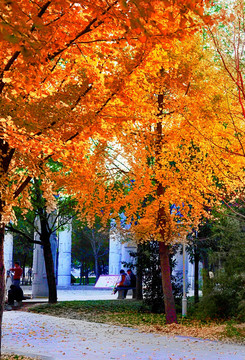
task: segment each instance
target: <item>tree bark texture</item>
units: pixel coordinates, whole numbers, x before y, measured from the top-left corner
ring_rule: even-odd
[[[197,303],[199,302],[199,261],[200,257],[195,248],[194,253],[194,302]]]
[[[157,196],[160,200],[158,213],[157,216],[157,225],[162,239],[159,243],[159,250],[161,270],[162,279],[162,283],[164,298],[164,302],[166,318],[166,323],[177,323],[177,318],[174,299],[172,288],[171,279],[171,274],[169,256],[169,247],[166,243],[166,239],[167,241],[169,236],[169,231],[167,227],[168,223],[166,211],[163,204],[161,202],[161,197],[163,197],[165,192],[164,188],[161,182],[157,181]],[[161,163],[160,161],[162,152],[163,144],[163,139],[162,122],[158,121],[156,128],[156,143],[155,141],[156,148],[155,152],[156,160],[156,166],[161,167]],[[159,112],[158,116],[161,118],[163,115],[163,103],[164,95],[159,93],[158,98],[158,106]]]
[[[203,279],[203,296],[205,296],[208,292],[210,280],[209,277],[209,271],[208,256],[209,255],[205,254],[203,256],[203,267],[202,271]]]
[[[40,239],[43,245],[43,250],[45,263],[49,293],[49,303],[57,303],[57,293],[56,280],[54,270],[54,265],[51,247],[50,240],[50,234],[47,229],[47,225],[45,220],[44,219],[40,219],[41,225],[41,234]]]
[[[143,292],[142,285],[143,277],[143,273],[142,254],[142,246],[143,245],[139,244],[137,246],[137,259],[136,278],[136,299],[138,300],[142,300],[143,298]]]
[[[159,242],[159,246],[160,262],[161,266],[162,284],[164,296],[164,303],[165,307],[166,319],[167,324],[176,323],[177,323],[177,318],[174,299],[172,288],[171,279],[171,274],[169,258],[169,246],[162,242]]]

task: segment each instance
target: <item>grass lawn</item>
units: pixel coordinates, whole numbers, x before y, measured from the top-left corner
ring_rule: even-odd
[[[137,328],[141,331],[146,332],[155,332],[163,334],[191,336],[214,340],[220,340],[228,342],[232,342],[245,343],[245,324],[239,324],[234,321],[228,321],[224,322],[212,321],[201,322],[190,318],[183,318],[179,315],[178,324],[174,324],[166,325],[164,314],[159,314],[151,313],[146,305],[139,301],[129,299],[127,300],[113,300],[81,301],[66,301],[55,304],[48,304],[36,305],[28,309],[29,311],[61,317],[67,318],[84,320],[92,322],[103,323],[131,327]]]

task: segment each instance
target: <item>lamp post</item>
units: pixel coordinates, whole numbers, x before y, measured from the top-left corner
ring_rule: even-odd
[[[183,243],[183,289],[182,306],[182,315],[183,317],[187,315],[187,305],[186,288],[186,252],[185,243]]]

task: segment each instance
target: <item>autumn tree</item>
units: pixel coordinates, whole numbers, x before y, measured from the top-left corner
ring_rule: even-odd
[[[48,178],[50,174],[45,164],[49,157],[67,164],[68,169],[84,169],[83,179],[93,178],[93,169],[88,167],[86,157],[90,150],[92,137],[103,139],[110,137],[110,133],[121,126],[127,120],[116,114],[117,102],[126,83],[140,64],[144,62],[153,44],[161,41],[169,43],[173,37],[182,37],[189,31],[195,31],[198,19],[209,20],[203,13],[204,1],[198,0],[185,2],[179,1],[130,1],[126,2],[97,0],[92,2],[86,1],[82,3],[64,0],[27,2],[23,0],[11,2],[1,2],[0,8],[1,14],[0,39],[1,55],[0,90],[1,97],[0,152],[1,195],[0,204],[1,223],[0,250],[0,294],[4,294],[4,281],[3,246],[4,228],[11,218],[13,205],[18,206],[18,197],[22,193],[21,201],[27,206],[28,198],[26,189],[32,177],[37,177],[44,172]],[[110,118],[104,115],[109,103],[115,108]],[[0,299],[2,315],[3,295]]]
[[[57,302],[56,275],[53,269],[55,269],[50,239],[52,235],[56,236],[58,231],[59,231],[71,221],[76,214],[75,207],[76,207],[76,203],[75,199],[68,197],[63,197],[58,195],[54,196],[52,204],[45,199],[47,196],[46,192],[49,191],[48,184],[40,179],[35,179],[31,182],[31,186],[29,189],[30,194],[31,208],[14,208],[16,219],[16,223],[9,223],[6,227],[7,230],[20,237],[25,239],[24,243],[27,241],[29,245],[37,244],[42,245],[43,251],[49,291],[49,302],[53,303]],[[34,234],[38,234],[39,240],[35,240]]]
[[[196,143],[203,144],[206,148],[207,153],[206,166],[212,169],[211,179],[215,179],[217,187],[214,187],[211,181],[206,181],[205,170],[203,168],[203,175],[199,178],[201,186],[212,194],[217,199],[228,206],[233,213],[239,214],[239,207],[243,208],[244,196],[244,114],[244,102],[245,98],[244,83],[244,20],[245,10],[243,1],[238,0],[230,2],[217,1],[213,11],[221,15],[220,19],[212,26],[205,27],[203,37],[204,56],[201,60],[203,71],[198,73],[202,89],[196,84],[197,101],[192,101],[191,97],[187,97],[186,107],[191,107],[191,111],[184,112],[186,123],[192,127],[191,132],[196,139]],[[194,118],[192,113],[198,114]]]
[[[168,323],[177,321],[171,285],[169,258],[169,244],[183,240],[188,232],[192,232],[197,226],[204,216],[210,216],[210,209],[221,200],[214,195],[219,193],[218,170],[211,162],[215,159],[208,153],[209,149],[205,140],[198,137],[198,132],[192,125],[196,118],[205,120],[210,115],[214,121],[218,113],[222,114],[223,96],[217,99],[215,91],[209,91],[208,96],[212,101],[211,105],[201,100],[207,88],[214,85],[215,77],[209,81],[204,63],[207,64],[209,58],[204,56],[205,52],[201,35],[196,35],[192,40],[180,41],[176,39],[168,49],[157,44],[149,55],[146,63],[139,67],[123,91],[127,101],[127,109],[130,113],[133,121],[126,123],[119,135],[114,137],[111,142],[106,144],[98,141],[94,146],[94,154],[90,157],[97,160],[97,177],[91,190],[91,197],[85,200],[83,196],[80,198],[81,206],[85,206],[88,216],[102,211],[105,218],[109,216],[117,218],[121,211],[125,212],[131,231],[139,242],[156,240],[159,244],[166,315]],[[126,117],[124,100],[121,96],[117,111]],[[195,112],[190,106],[197,99],[201,101]],[[104,153],[104,158],[98,163],[98,153]],[[107,186],[101,187],[102,182]]]

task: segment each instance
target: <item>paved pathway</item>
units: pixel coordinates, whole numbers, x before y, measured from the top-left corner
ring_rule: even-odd
[[[58,288],[57,293],[58,301],[81,300],[113,300],[117,299],[117,295],[112,294],[112,288],[107,289],[95,288],[92,286],[70,286],[66,288]],[[25,295],[31,295],[31,286],[21,286],[23,290]],[[47,302],[49,298],[34,298],[30,300],[32,301]],[[133,297],[129,295],[128,298],[129,298]]]
[[[118,327],[109,325],[86,322],[87,321],[58,318],[47,315],[42,315],[18,311],[5,311],[3,318],[3,331],[2,348],[3,352],[10,352],[29,355],[38,355],[47,360],[113,360],[207,360],[245,360],[245,346],[233,345],[210,341],[199,340],[194,338],[163,336],[163,335],[140,333],[136,329]]]
[[[3,318],[3,331],[2,348],[3,352],[10,352],[31,355],[38,355],[47,360],[153,360],[245,360],[245,346],[223,344],[218,342],[206,341],[184,337],[175,337],[152,334],[140,333],[134,329],[113,326],[104,324],[92,323],[80,320],[74,320],[18,311],[5,311]],[[67,289],[58,289],[58,300],[83,300],[116,299],[111,290],[103,290],[90,287],[71,287]],[[25,293],[28,293],[30,289],[24,287]],[[42,299],[45,303],[48,299]]]

